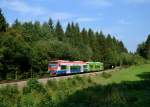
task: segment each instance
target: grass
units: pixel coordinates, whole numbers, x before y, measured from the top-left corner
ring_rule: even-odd
[[[34,79],[29,80],[27,86],[21,91],[17,91],[16,87],[12,87],[0,88],[0,107],[17,107],[15,106],[22,107],[121,107],[119,106],[126,107],[149,107],[150,103],[150,71],[150,67],[149,63],[144,65],[132,66],[128,68],[124,68],[118,71],[116,71],[109,73],[105,73],[94,76],[86,77],[81,77],[77,75],[76,75],[72,78],[56,80],[49,80],[47,84],[43,85],[39,83]],[[13,96],[13,101],[12,99]]]
[[[150,73],[150,64],[143,64],[145,65],[132,66],[128,68],[124,68],[116,72],[109,73],[111,74],[111,77],[107,78],[105,78],[101,75],[97,76],[95,78],[91,79],[98,84],[105,85],[115,83],[120,83],[124,81],[139,81],[143,79],[144,78],[139,77],[138,75],[148,72]]]

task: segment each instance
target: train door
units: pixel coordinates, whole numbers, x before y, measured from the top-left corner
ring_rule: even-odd
[[[83,72],[88,72],[89,70],[88,64],[84,65],[83,66]]]
[[[67,66],[65,65],[60,65],[60,70],[58,70],[58,74],[66,74],[67,70]]]

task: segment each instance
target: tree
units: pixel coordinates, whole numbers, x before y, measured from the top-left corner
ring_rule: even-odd
[[[124,52],[124,53],[128,54],[128,52],[123,43],[123,42],[118,40],[110,34],[107,36],[102,32],[96,32],[91,29],[80,29],[79,24],[73,22],[68,24],[64,32],[63,28],[59,21],[54,26],[52,19],[50,19],[42,24],[38,21],[32,22],[20,22],[16,19],[14,23],[6,30],[6,22],[4,16],[0,10],[0,32],[2,32],[0,38],[0,78],[5,79],[16,79],[32,77],[46,73],[47,69],[47,64],[49,60],[56,60],[60,59],[65,60],[73,60],[94,61],[98,61],[103,62],[107,65],[116,65],[124,59],[121,57],[120,53]],[[143,54],[146,58],[148,54],[150,49],[146,47],[148,47],[150,43],[150,38],[149,36],[145,44],[139,49],[139,53]],[[145,53],[141,53],[143,48]]]
[[[58,21],[55,27],[55,37],[59,38],[57,39],[61,41],[62,41],[64,37],[64,32],[61,25],[59,21]]]
[[[136,51],[138,54],[146,59],[150,59],[150,35],[148,35],[147,40],[144,42],[138,45],[137,51]]]
[[[54,33],[54,29],[53,20],[50,18],[48,21],[49,29],[52,35]]]
[[[145,42],[144,42],[140,44],[139,44],[137,49],[136,52],[138,54],[144,58],[146,58],[146,53]]]
[[[4,16],[1,9],[0,10],[0,32],[6,32],[7,24]]]
[[[30,49],[28,45],[28,44],[25,43],[24,40],[23,40],[19,38],[14,37],[10,35],[5,35],[7,36],[3,36],[1,43],[1,47],[0,48],[3,49],[2,52],[2,57],[0,61],[1,61],[2,66],[2,70],[1,72],[3,73],[2,78],[7,78],[5,77],[12,79],[17,79],[18,77],[16,76],[25,73],[23,72],[28,72],[30,68],[30,63],[29,54]]]
[[[12,27],[18,29],[19,26],[20,28],[21,24],[18,20],[17,18],[12,25]]]

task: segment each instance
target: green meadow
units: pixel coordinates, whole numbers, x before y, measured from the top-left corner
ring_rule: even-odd
[[[103,75],[97,76],[95,77],[97,78],[93,78],[94,81],[99,84],[105,84],[105,85],[113,83],[120,83],[124,81],[140,81],[145,79],[143,76],[143,78],[139,75],[143,75],[147,73],[150,73],[150,64],[146,64],[142,65],[138,65],[132,66],[128,68],[124,68],[116,72],[109,73],[111,74],[111,77],[106,79],[106,78],[103,77]]]

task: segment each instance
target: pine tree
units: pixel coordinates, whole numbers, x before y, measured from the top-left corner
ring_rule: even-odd
[[[19,26],[20,28],[21,24],[18,20],[17,18],[12,25],[12,27],[18,28],[17,27]]]
[[[66,28],[65,36],[68,38],[70,38],[72,36],[71,31],[71,26],[69,22]]]
[[[55,37],[59,38],[57,39],[61,41],[62,41],[64,37],[64,32],[61,25],[59,21],[58,21],[55,27]]]
[[[138,45],[137,52],[138,54],[146,59],[150,59],[150,35],[148,35],[147,40],[141,44]]]
[[[146,48],[146,58],[149,59],[150,59],[150,36],[149,34],[145,44],[146,45],[145,50]]]
[[[52,35],[54,32],[54,28],[53,21],[50,17],[48,21],[49,29]]]
[[[4,16],[1,9],[0,10],[0,32],[5,32],[7,27],[7,24]]]
[[[149,34],[146,41],[146,44],[150,45],[150,34]]]
[[[88,33],[86,29],[84,28],[83,28],[80,35],[81,35],[81,39],[84,44],[89,45]]]

